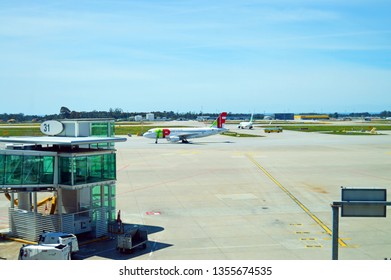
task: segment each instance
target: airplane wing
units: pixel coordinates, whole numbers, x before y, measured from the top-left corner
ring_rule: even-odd
[[[167,140],[174,142],[183,141],[183,142],[187,142],[187,139],[194,137],[192,136],[196,136],[200,133],[188,133],[182,132],[184,133],[178,133],[175,135],[166,137]]]

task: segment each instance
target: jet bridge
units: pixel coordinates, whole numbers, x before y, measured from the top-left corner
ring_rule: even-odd
[[[108,224],[115,219],[116,211],[115,195],[116,173],[116,151],[113,143],[126,141],[126,138],[114,137],[114,120],[103,120],[99,119],[89,120],[75,120],[48,121],[41,124],[41,132],[46,135],[39,137],[0,137],[0,142],[7,143],[4,149],[0,149],[0,193],[4,193],[10,202],[9,209],[9,236],[35,241],[43,230],[50,231],[63,231],[76,234],[81,233],[89,233],[93,237],[107,236]]]

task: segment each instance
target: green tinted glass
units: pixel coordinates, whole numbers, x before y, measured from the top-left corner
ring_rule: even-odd
[[[39,184],[40,182],[40,171],[42,164],[43,160],[42,157],[38,156],[24,156],[23,161],[23,167],[22,184]]]
[[[78,157],[74,158],[74,184],[83,184],[87,183],[87,157]]]
[[[68,185],[72,185],[72,168],[73,170],[72,163],[72,158],[66,157],[60,157],[59,160],[59,183],[61,184]]]
[[[98,136],[105,137],[109,136],[109,123],[92,123],[91,126],[91,136]]]
[[[54,180],[54,157],[50,156],[44,156],[40,162],[41,166],[40,171],[40,183],[43,184],[53,184]]]
[[[23,156],[19,155],[8,155],[6,156],[5,173],[5,184],[8,185],[17,185],[22,184],[22,174],[23,160]]]
[[[0,155],[0,184],[2,185],[4,184],[5,172],[5,155]]]

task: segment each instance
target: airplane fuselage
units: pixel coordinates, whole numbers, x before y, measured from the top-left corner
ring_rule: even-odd
[[[251,114],[250,120],[247,122],[240,122],[238,126],[238,128],[245,129],[245,128],[250,129],[254,128],[253,127],[253,114]]]
[[[219,128],[210,127],[206,128],[157,128],[151,129],[142,135],[147,138],[155,139],[159,139],[164,138],[170,141],[174,142],[181,141],[185,142],[188,139],[199,138],[213,135],[221,133],[228,130],[225,128]]]
[[[192,128],[154,128],[149,130],[143,134],[144,137],[149,138],[155,139],[155,143],[158,143],[158,139],[163,138],[169,141],[174,142],[182,141],[183,143],[187,143],[188,139],[205,137],[221,133],[228,130],[224,126],[226,120],[227,114],[226,112],[222,112],[210,127]]]
[[[242,128],[242,129],[246,128],[251,129],[253,128],[253,122],[241,122],[238,126],[238,128]]]
[[[221,133],[227,130],[228,129],[222,128],[170,128],[168,129],[170,133],[168,136],[180,136],[184,134],[188,134],[187,138],[198,138],[217,134]]]

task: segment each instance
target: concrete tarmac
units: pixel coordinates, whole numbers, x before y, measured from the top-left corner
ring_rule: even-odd
[[[135,250],[133,254],[121,254],[115,250],[114,239],[82,246],[77,258],[82,259],[190,260],[263,260],[330,260],[332,253],[331,231],[332,227],[332,201],[341,201],[341,186],[361,188],[386,188],[390,194],[391,172],[391,132],[381,132],[386,135],[345,136],[286,131],[279,134],[265,134],[261,128],[240,131],[263,136],[251,138],[218,135],[194,140],[189,144],[173,144],[161,139],[157,145],[154,140],[140,137],[129,137],[127,142],[117,144],[117,209],[121,211],[121,219],[131,227],[141,225],[149,231],[149,242],[146,250]],[[340,218],[340,233],[339,260],[379,260],[391,257],[391,228],[390,217],[384,218]],[[16,259],[21,243],[0,241],[0,259]],[[8,201],[2,196],[0,200],[0,230],[6,227]],[[229,129],[239,132],[232,124]]]

